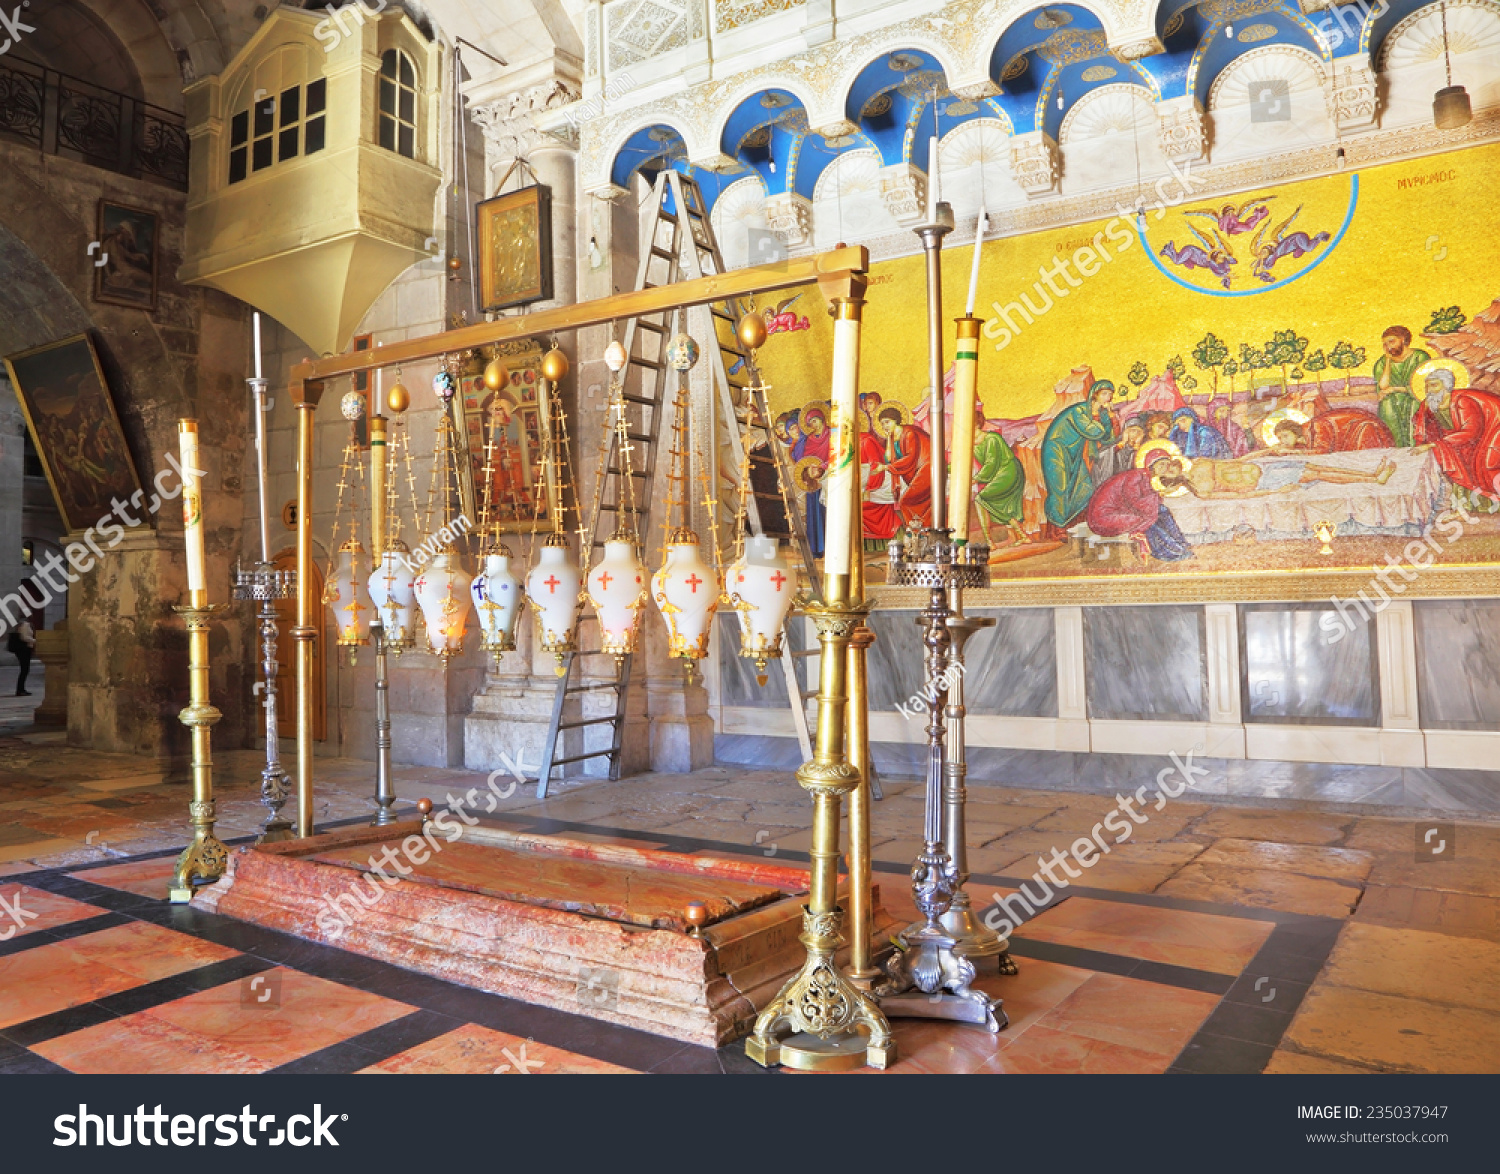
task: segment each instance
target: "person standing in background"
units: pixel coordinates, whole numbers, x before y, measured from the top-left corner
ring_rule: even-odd
[[[7,643],[7,650],[17,656],[20,664],[20,669],[17,682],[16,696],[30,696],[29,691],[25,688],[36,641],[34,630],[28,617],[24,617],[12,631]]]

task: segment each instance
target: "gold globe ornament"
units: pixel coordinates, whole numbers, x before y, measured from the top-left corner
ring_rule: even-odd
[[[487,389],[495,391],[507,385],[509,378],[508,368],[496,356],[486,364],[483,371],[483,379]]]
[[[388,389],[386,399],[389,408],[394,414],[399,415],[405,412],[411,403],[411,393],[399,380]]]
[[[762,315],[757,311],[752,310],[740,318],[737,327],[737,334],[741,344],[754,351],[764,345],[768,335],[766,323]]]
[[[554,346],[544,354],[541,363],[541,371],[543,378],[554,383],[560,382],[567,375],[569,368],[569,363],[565,354],[558,347]]]

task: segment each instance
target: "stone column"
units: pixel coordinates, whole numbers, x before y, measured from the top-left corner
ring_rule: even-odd
[[[553,72],[526,86],[492,98],[486,95],[471,108],[486,137],[487,194],[494,194],[516,160],[523,160],[551,193],[553,299],[526,307],[535,310],[573,304],[577,299],[579,257],[576,198],[576,142],[567,129],[548,131],[538,125],[539,118],[580,98],[576,80]],[[517,650],[488,665],[484,684],[464,722],[464,764],[472,770],[519,769],[531,776],[539,766],[557,694],[557,659],[539,648],[533,611],[524,609],[517,625]],[[575,463],[586,440],[578,434],[577,390],[580,375],[575,334],[568,332],[556,340],[570,359],[571,372],[558,389],[572,434]],[[528,535],[516,535],[508,542],[521,578],[528,572],[527,549],[536,545]],[[559,742],[558,756],[576,753],[583,743],[575,732]],[[520,169],[511,173],[506,190],[533,182],[531,175]],[[577,717],[581,706],[574,700],[565,713],[570,718]],[[570,530],[577,526],[572,512],[566,515]],[[513,85],[515,78],[505,78],[499,85]]]
[[[1420,728],[1417,669],[1413,607],[1409,599],[1394,600],[1376,616],[1376,631],[1382,727],[1380,733],[1381,763],[1388,766],[1422,766],[1426,763],[1424,738]]]
[[[1237,605],[1231,603],[1204,605],[1206,642],[1205,651],[1208,691],[1208,717],[1211,728],[1204,753],[1209,757],[1242,758],[1246,757],[1246,737],[1241,706],[1239,629]]]
[[[1054,608],[1058,697],[1058,720],[1056,748],[1062,750],[1089,752],[1091,744],[1091,735],[1088,718],[1086,691],[1086,665],[1082,609],[1078,607]]]

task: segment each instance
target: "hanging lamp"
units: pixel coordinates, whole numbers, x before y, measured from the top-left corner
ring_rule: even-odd
[[[1437,128],[1445,130],[1457,129],[1469,124],[1472,119],[1471,99],[1464,85],[1454,85],[1452,80],[1451,57],[1446,16],[1446,2],[1440,6],[1443,38],[1446,85],[1436,93],[1433,102],[1434,121]]]

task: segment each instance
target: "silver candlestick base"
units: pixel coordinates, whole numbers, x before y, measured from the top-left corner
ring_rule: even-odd
[[[961,649],[968,632],[953,630],[951,600],[964,587],[989,585],[988,548],[953,543],[946,531],[929,531],[890,543],[887,581],[893,585],[920,586],[929,590],[929,604],[916,618],[924,630],[928,706],[925,844],[911,870],[915,903],[924,918],[896,935],[897,950],[886,962],[887,981],[876,990],[883,1010],[892,1015],[943,1019],[976,1024],[998,1033],[1008,1022],[999,1001],[970,988],[977,972],[969,954],[981,952],[960,947],[960,933],[968,942],[978,936],[966,901],[956,902],[966,871],[962,842],[948,842],[962,833],[961,784],[953,775],[952,739],[962,739],[962,692],[957,692],[957,712],[949,705],[955,671],[961,672]],[[951,931],[944,919],[954,921]]]
[[[262,643],[262,666],[265,680],[256,683],[255,691],[263,695],[266,761],[261,777],[261,802],[269,811],[257,842],[270,843],[294,838],[291,822],[281,816],[281,809],[289,795],[288,776],[279,760],[279,734],[276,698],[278,624],[274,600],[292,597],[295,587],[295,573],[290,571],[278,571],[263,561],[248,571],[236,566],[233,593],[234,599],[259,601],[258,619]]]

